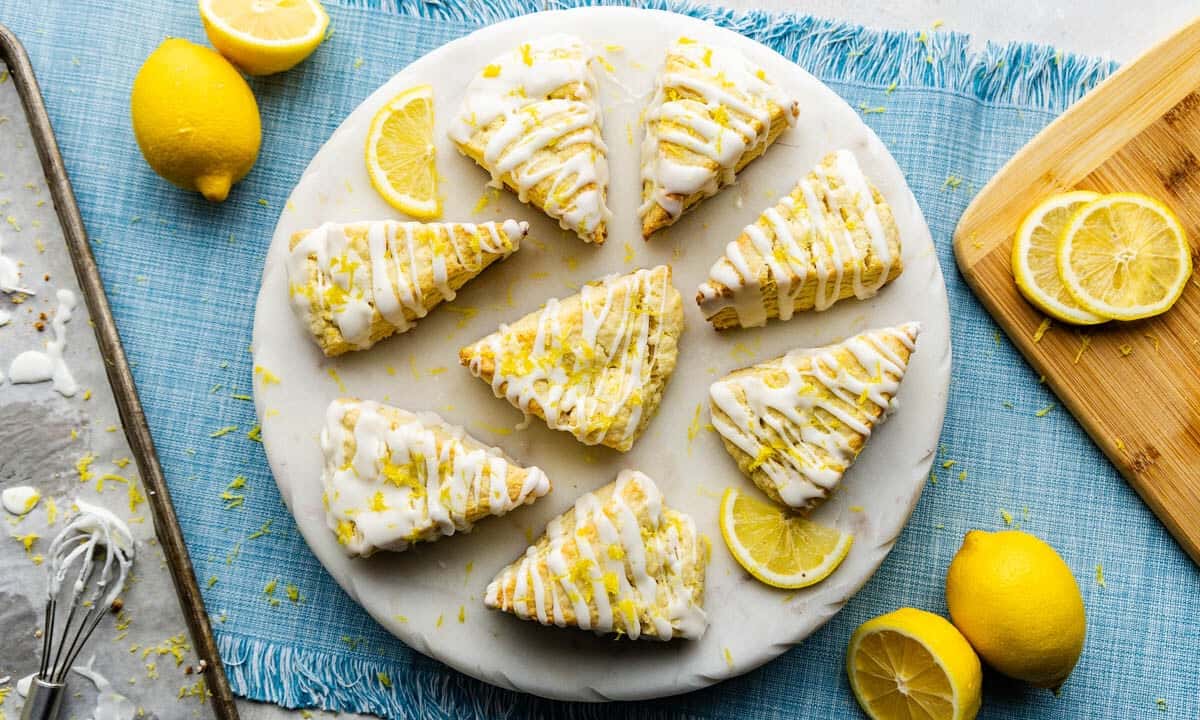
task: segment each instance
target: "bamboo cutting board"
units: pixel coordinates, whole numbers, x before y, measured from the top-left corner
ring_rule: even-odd
[[[1143,321],[1077,329],[1057,323],[1037,341],[1035,336],[1044,316],[1020,295],[1012,278],[1010,254],[1019,220],[1040,200],[1053,193],[1074,189],[1142,192],[1164,201],[1178,214],[1189,236],[1195,267],[1200,268],[1200,60],[1200,21],[1199,17],[1096,88],[1033,139],[1004,166],[967,208],[955,232],[954,245],[959,268],[974,292],[1020,350],[1193,559],[1200,565],[1200,274],[1194,276],[1174,308],[1164,315]]]

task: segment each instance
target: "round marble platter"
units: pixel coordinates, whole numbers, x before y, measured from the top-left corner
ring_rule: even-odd
[[[656,697],[689,691],[753,669],[796,645],[831,617],[873,575],[906,524],[930,470],[947,403],[950,365],[948,299],[929,230],[898,165],[857,113],[829,88],[775,52],[731,31],[680,15],[625,8],[588,8],[531,15],[487,27],[435,50],[398,73],[354,110],[314,157],[281,214],[267,258],[254,323],[253,361],[281,379],[267,386],[256,373],[255,400],[267,455],[279,488],[309,546],[336,581],[384,627],[415,649],[489,683],[553,698],[592,701]],[[840,568],[822,584],[796,592],[774,590],[741,570],[723,544],[718,525],[719,496],[730,485],[755,493],[708,425],[707,387],[730,370],[777,356],[792,348],[828,344],[861,330],[919,319],[924,328],[899,394],[899,409],[876,432],[834,496],[813,517],[855,533],[854,547]],[[447,222],[513,218],[530,221],[530,234],[517,254],[483,273],[409,332],[362,351],[327,360],[294,316],[288,302],[284,262],[291,233],[329,221],[401,218],[370,186],[362,160],[365,135],[374,112],[397,93],[417,83],[432,83],[435,97],[437,158]],[[457,363],[457,349],[536,309],[550,297],[567,297],[588,279],[663,263],[672,264],[675,284],[684,297],[685,323],[677,368],[649,428],[629,453],[582,445],[567,433],[552,431],[535,418],[521,430],[522,415]],[[623,467],[641,470],[658,482],[668,504],[691,515],[712,544],[705,603],[711,626],[698,641],[615,641],[580,630],[545,627],[486,609],[481,601],[487,583],[583,493],[609,483]],[[432,410],[526,464],[537,464],[549,474],[555,489],[535,504],[478,524],[472,533],[368,559],[346,558],[327,526],[321,502],[321,456],[317,438],[327,403],[342,394],[377,400],[414,410]],[[596,63],[611,177],[609,201],[613,214],[607,245],[588,246],[509,192],[490,191],[486,172],[458,153],[444,134],[469,79],[494,57],[531,37],[558,32],[575,33],[611,64]],[[691,298],[724,247],[828,152],[850,148],[891,205],[902,234],[904,273],[870,301],[845,300],[824,313],[807,312],[763,328],[716,333]],[[640,113],[648,99],[668,42],[681,35],[739,49],[801,103],[799,123],[742,173],[737,182],[646,243],[638,226]]]

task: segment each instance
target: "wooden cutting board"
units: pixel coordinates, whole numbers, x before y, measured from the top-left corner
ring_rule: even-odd
[[[1112,323],[1080,330],[1057,323],[1037,341],[1034,337],[1044,316],[1020,296],[1012,277],[1010,256],[1014,234],[1020,220],[1040,200],[1053,193],[1074,189],[1142,192],[1162,200],[1178,214],[1189,236],[1195,265],[1200,270],[1200,64],[1200,21],[1199,17],[1097,87],[1044,130],[1010,160],[969,205],[960,221],[953,239],[958,265],[969,285],[1018,348],[1198,565],[1200,561],[1200,273],[1194,276],[1174,308],[1162,316],[1132,323]]]

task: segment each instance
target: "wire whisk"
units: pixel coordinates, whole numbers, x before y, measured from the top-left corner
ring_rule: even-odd
[[[37,675],[32,679],[21,720],[53,720],[58,716],[65,693],[68,674],[78,656],[101,621],[113,606],[124,587],[134,559],[134,542],[128,526],[107,509],[79,500],[79,512],[53,541],[47,553],[48,578],[41,660]]]

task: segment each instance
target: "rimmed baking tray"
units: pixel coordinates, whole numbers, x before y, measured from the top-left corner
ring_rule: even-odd
[[[204,677],[211,694],[210,703],[216,717],[222,720],[237,720],[238,713],[213,637],[209,620],[147,423],[111,312],[98,270],[31,63],[20,42],[8,28],[0,23],[0,60],[6,64],[21,100],[79,285],[93,322],[95,335],[104,361],[107,378],[115,398],[124,432],[146,490],[157,537],[163,551],[196,654],[206,663]]]

